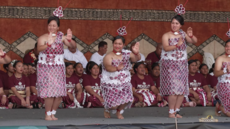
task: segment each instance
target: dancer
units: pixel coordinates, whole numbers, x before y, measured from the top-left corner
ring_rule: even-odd
[[[169,111],[169,117],[171,118],[175,118],[175,117],[175,113],[180,111],[180,107],[184,98],[184,95],[188,95],[189,93],[188,78],[188,69],[187,58],[186,45],[186,41],[190,43],[195,43],[197,42],[197,38],[193,35],[193,31],[191,27],[187,28],[187,33],[184,32],[181,28],[184,24],[184,18],[179,14],[184,14],[183,5],[181,3],[180,7],[176,7],[176,13],[177,11],[178,15],[174,16],[171,21],[171,31],[168,32],[163,35],[162,39],[163,49],[161,54],[160,69],[160,93],[163,95],[168,95]],[[181,118],[183,117],[177,113],[176,117]]]
[[[67,36],[63,36],[65,35],[61,32],[57,30],[59,30],[60,23],[59,18],[63,16],[62,12],[62,8],[61,6],[53,12],[55,16],[53,16],[49,17],[48,22],[48,31],[49,33],[43,35],[38,38],[38,42],[37,51],[39,53],[37,69],[37,74],[38,96],[45,99],[45,109],[46,111],[45,120],[56,120],[58,119],[54,116],[58,107],[61,102],[62,98],[60,97],[65,96],[66,96],[66,89],[65,85],[66,85],[65,71],[64,56],[63,57],[64,51],[64,44],[69,47],[71,48],[76,47],[76,43],[72,40],[72,32],[69,28],[67,31]]]
[[[230,81],[230,45],[230,39],[228,39],[226,42],[225,47],[225,54],[217,58],[215,65],[214,74],[217,78],[218,77],[217,89],[218,97],[220,101],[220,104],[218,101],[216,104],[216,115],[218,116],[222,115],[221,114],[222,111],[226,116],[230,117]],[[230,31],[227,32],[230,33]],[[229,37],[230,38],[230,37],[228,34]]]
[[[133,99],[132,86],[130,82],[131,80],[131,76],[129,71],[132,67],[130,61],[133,62],[140,60],[139,47],[139,43],[137,43],[133,46],[132,50],[134,50],[132,52],[128,50],[123,50],[124,45],[125,43],[125,39],[124,37],[119,35],[119,36],[114,37],[113,42],[113,51],[107,54],[104,58],[102,68],[101,86],[104,102],[104,109],[105,107],[104,116],[106,118],[110,118],[110,114],[109,110],[114,110],[114,113],[116,113],[118,119],[125,119],[122,115],[124,107],[125,108],[130,107],[133,101]]]

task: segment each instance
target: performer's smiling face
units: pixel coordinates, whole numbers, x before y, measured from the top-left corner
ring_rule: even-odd
[[[52,33],[58,33],[56,32],[60,29],[59,28],[56,21],[54,20],[52,20],[48,25],[48,31]]]
[[[160,67],[159,66],[155,66],[152,71],[152,74],[157,77],[160,76]]]
[[[197,71],[197,66],[196,62],[194,62],[190,64],[189,67],[189,73],[191,74],[195,74]]]
[[[94,65],[90,71],[91,73],[91,75],[96,76],[98,76],[99,72],[99,67],[96,65]]]
[[[225,51],[229,56],[230,52],[230,42],[227,42],[225,46]]]
[[[23,63],[22,62],[18,62],[16,65],[16,67],[14,69],[16,73],[22,74],[23,72],[23,68],[24,70],[23,65]]]
[[[71,76],[72,76],[73,72],[74,72],[73,65],[68,65],[70,66],[66,67],[66,75]]]
[[[145,65],[143,64],[141,64],[136,68],[137,74],[141,75],[145,75]]]
[[[179,30],[182,26],[179,21],[178,21],[175,19],[173,19],[171,23],[171,28],[172,30],[178,32],[176,31],[180,31]]]
[[[120,52],[123,48],[124,46],[124,42],[123,44],[122,39],[116,39],[113,44],[113,48],[116,52]]]

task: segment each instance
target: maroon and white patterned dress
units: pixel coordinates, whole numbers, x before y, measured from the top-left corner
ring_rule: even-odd
[[[223,75],[218,77],[217,89],[218,97],[221,102],[222,106],[224,107],[225,113],[226,113],[230,112],[230,73],[225,73],[227,74],[223,74]],[[230,65],[230,62],[223,62],[222,65],[222,69],[227,69],[227,66]]]
[[[122,60],[112,60],[112,64],[115,68],[116,67],[122,62],[124,67],[122,70],[114,72],[109,72],[105,69],[104,65],[102,66],[101,87],[103,98],[105,102],[104,103],[104,108],[107,109],[118,106],[122,104],[128,103],[127,107],[130,108],[134,98],[133,99],[132,84],[130,83],[131,79],[131,76],[129,71],[132,67],[130,61],[130,55],[131,51],[127,50],[122,50]]]
[[[160,93],[163,95],[187,95],[189,94],[188,77],[188,70],[187,55],[185,37],[186,35],[184,31],[180,30],[179,32],[182,36],[184,40],[183,44],[176,49],[167,52],[163,49],[161,54],[160,67]],[[172,38],[170,39],[169,40],[169,45],[172,46],[176,45],[178,42],[179,38]]]
[[[58,32],[57,35],[55,42],[49,47],[45,50],[39,53],[39,59],[37,67],[37,78],[38,92],[38,96],[42,97],[40,98],[57,97],[66,96],[66,89],[65,85],[66,83],[65,72],[64,55],[63,57],[64,52],[64,48],[62,40],[63,33],[62,32]]]

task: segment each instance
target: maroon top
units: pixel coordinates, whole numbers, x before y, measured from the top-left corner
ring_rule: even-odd
[[[0,78],[0,88],[4,87],[3,86],[2,80]]]
[[[208,74],[209,79],[209,83],[212,88],[213,88],[217,85],[218,81],[218,78],[215,76],[210,75]]]
[[[161,59],[160,55],[158,55],[157,56],[156,51],[149,53],[147,57],[146,56],[146,60],[151,60],[151,65],[156,62],[159,62],[160,58]]]
[[[30,81],[30,86],[35,86],[36,88],[37,84],[36,86],[37,82],[37,77],[36,73],[34,73],[32,74],[28,77]]]
[[[66,86],[67,90],[69,88],[75,88],[76,84],[80,83],[79,82],[79,80],[76,75],[74,77],[74,73],[72,76],[68,78],[66,76]]]
[[[35,61],[31,55],[32,54],[36,55],[32,52],[34,51],[32,50],[26,54],[23,59],[23,63],[34,63],[34,61]]]
[[[89,86],[93,87],[91,88],[94,89],[100,89],[100,82],[101,82],[99,77],[98,76],[95,80],[91,75],[86,75],[86,76],[83,81],[83,83],[82,83],[84,87]]]
[[[18,90],[16,91],[23,91],[27,88],[25,87],[28,87],[30,86],[30,82],[28,78],[26,76],[22,75],[22,78],[19,79],[14,76],[16,75],[12,75],[11,78],[10,76],[8,82],[9,80],[9,87],[12,87],[10,88],[14,87]]]
[[[156,87],[159,88],[160,86],[160,76],[158,77],[156,77],[151,74],[151,76],[154,82]]]
[[[79,84],[80,82],[81,86],[84,79],[85,78],[87,77],[87,74],[83,74],[82,76],[79,76],[74,73],[73,76],[77,77],[79,80]]]
[[[208,85],[208,82],[207,84],[206,80],[202,74],[198,73],[197,73],[193,76],[192,77],[189,73],[189,87],[202,87],[206,85]]]
[[[4,90],[9,90],[10,88],[8,84],[8,78],[9,78],[8,74],[0,70],[0,77]]]
[[[134,74],[131,79],[131,83],[134,88],[137,89],[150,89],[151,86],[155,86],[153,81],[151,77],[148,75],[144,75],[144,79],[140,79],[137,75],[138,74]]]

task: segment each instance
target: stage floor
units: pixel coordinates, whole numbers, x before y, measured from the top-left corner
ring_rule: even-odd
[[[44,119],[45,109],[6,109],[0,110],[0,126],[51,126],[56,125],[54,126],[73,125],[99,125],[130,124],[171,124],[175,123],[175,119],[166,117],[168,116],[168,107],[161,108],[157,107],[148,107],[146,108],[133,108],[125,110],[123,115],[126,119],[122,120],[117,119],[115,115],[110,115],[113,117],[106,120],[103,116],[103,108],[99,108],[69,109],[59,109],[56,116],[60,119],[57,121],[45,121]],[[215,117],[214,107],[187,107],[182,109],[180,113],[183,117],[182,119],[178,119],[178,123],[194,123],[199,122],[199,119],[207,116],[208,115],[212,115],[220,121],[218,122],[230,122],[230,118],[224,116],[220,117]]]

